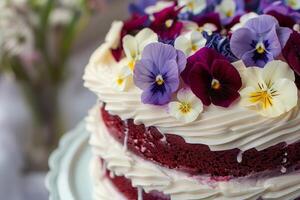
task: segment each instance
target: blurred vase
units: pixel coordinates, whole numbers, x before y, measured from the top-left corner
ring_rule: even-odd
[[[65,132],[63,117],[62,119],[59,104],[59,90],[62,85],[57,83],[55,84],[44,81],[34,85],[30,85],[22,84],[19,86],[23,87],[23,92],[25,100],[28,104],[28,106],[31,112],[33,124],[33,129],[31,135],[31,139],[27,140],[26,148],[25,163],[26,163],[25,170],[30,171],[35,170],[44,171],[48,170],[48,158],[52,151],[57,147],[60,136]]]

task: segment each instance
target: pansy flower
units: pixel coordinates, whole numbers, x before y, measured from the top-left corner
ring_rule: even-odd
[[[142,30],[135,36],[130,35],[126,35],[123,39],[123,46],[125,54],[128,60],[128,67],[132,70],[133,70],[136,62],[138,60],[141,58],[141,54],[144,47],[151,43],[156,42],[158,41],[158,37],[156,33],[155,33],[151,30],[152,29],[146,28]]]
[[[123,59],[119,62],[114,64],[114,66],[112,66],[113,70],[112,74],[113,74],[112,82],[112,86],[115,90],[120,91],[124,91],[130,87],[133,83],[132,82],[132,73],[126,64],[127,64],[126,59]]]
[[[178,120],[183,122],[188,123],[195,121],[203,110],[203,105],[200,99],[194,95],[192,91],[188,88],[182,88],[184,89],[180,89],[177,93],[177,97],[178,101],[173,101],[168,104],[168,108],[169,114]]]
[[[187,66],[183,72],[182,71],[182,76],[185,83],[190,86],[191,89],[196,96],[201,99],[204,105],[208,106],[212,103],[218,106],[227,107],[231,105],[239,96],[238,90],[241,88],[242,84],[241,79],[239,73],[235,68],[226,58],[219,54],[215,50],[208,48],[204,47],[197,52],[192,56],[188,58]]]
[[[183,52],[177,50],[172,46],[167,44],[159,43],[152,43],[146,46],[142,54],[142,59],[136,63],[134,71],[134,82],[136,86],[143,90],[142,97],[142,102],[146,104],[163,105],[170,102],[172,94],[178,89],[180,80],[180,73],[184,70],[186,63],[186,58]]]
[[[208,14],[194,16],[191,20],[196,23],[197,23],[199,27],[205,27],[205,25],[209,24],[210,26],[213,25],[217,28],[214,29],[214,31],[220,31],[222,30],[222,26],[221,21],[219,14],[214,12],[209,12],[211,13],[206,13]]]
[[[200,13],[206,8],[207,4],[206,0],[178,0],[178,5],[179,7],[183,7],[181,11],[183,13],[187,12],[189,13],[193,13],[191,14],[196,15]]]
[[[196,51],[205,46],[206,40],[200,31],[193,31],[183,35],[182,35],[177,38],[176,39],[174,44],[175,48],[180,50],[184,52],[186,56],[189,56],[195,53]]]
[[[232,28],[231,26],[231,31],[233,32],[240,28],[241,28],[245,25],[247,21],[254,18],[259,16],[259,15],[253,12],[252,12],[245,14],[240,17],[239,22],[240,23],[236,23]]]
[[[253,66],[264,67],[266,63],[276,58],[280,54],[282,49],[285,45],[292,31],[288,28],[284,28],[279,26],[277,21],[274,17],[267,15],[261,15],[261,16],[248,20],[243,27],[235,31],[232,35],[230,42],[230,46],[232,51],[238,58],[243,60],[246,66]]]
[[[290,66],[294,71],[296,75],[296,79],[299,80],[300,74],[300,35],[298,32],[294,31],[291,35],[284,48],[282,52],[283,55],[285,59]]]
[[[229,24],[236,16],[239,16],[243,14],[244,12],[244,1],[242,0],[221,0],[219,4],[215,6],[215,12],[219,13],[222,23],[225,25]]]
[[[242,74],[243,82],[245,86],[240,92],[241,96],[240,104],[252,110],[256,111],[262,115],[268,117],[278,117],[284,113],[289,111],[297,105],[298,99],[298,91],[296,86],[294,82],[295,78],[294,73],[286,63],[278,60],[270,61],[264,68],[255,67],[251,67],[244,70]]]
[[[180,13],[180,8],[177,8],[174,4],[173,6],[166,8],[159,12],[153,14],[154,19],[150,26],[151,29],[159,35],[160,41],[167,43],[169,43],[173,41],[180,33],[183,27],[183,23],[179,21],[178,16],[179,11]]]

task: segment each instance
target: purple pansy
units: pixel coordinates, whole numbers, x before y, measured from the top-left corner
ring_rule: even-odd
[[[292,30],[288,28],[280,27],[277,20],[273,17],[269,15],[262,15],[246,22],[244,26],[233,33],[230,42],[230,46],[232,51],[238,58],[243,60],[246,66],[253,66],[264,67],[265,64],[275,58],[280,54],[282,49],[285,45],[289,37],[292,32]]]
[[[183,52],[177,50],[172,46],[167,44],[159,43],[151,43],[144,48],[142,55],[142,59],[136,63],[134,71],[134,82],[136,86],[143,90],[142,97],[142,102],[146,104],[163,105],[167,103],[171,100],[172,94],[178,89],[180,80],[180,73],[184,70],[186,63],[186,58]]]

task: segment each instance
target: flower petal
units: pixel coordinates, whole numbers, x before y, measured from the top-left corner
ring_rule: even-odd
[[[160,43],[153,43],[149,44],[144,48],[142,56],[142,59],[145,59],[152,60],[156,66],[164,66],[165,62],[169,60],[176,60],[177,54],[176,55],[176,50],[173,46],[165,44],[158,42]]]
[[[214,105],[225,107],[229,107],[235,100],[239,98],[240,95],[239,95],[238,91],[229,87],[225,86],[225,88],[223,85],[223,88],[218,90],[213,90],[210,92],[211,100]]]
[[[147,28],[146,28],[142,30],[135,36],[137,41],[138,41],[139,47],[139,52],[142,52],[145,47],[146,46],[151,43],[156,42],[158,41],[158,37],[156,33],[154,33],[151,29]]]
[[[274,26],[278,26],[278,24],[277,20],[273,16],[267,15],[260,15],[259,17],[250,19],[246,22],[244,27],[251,29],[249,30],[254,30],[254,32],[260,35],[260,34],[264,34],[270,31]]]
[[[137,41],[134,37],[130,35],[126,35],[123,39],[123,46],[125,54],[128,59],[134,59],[135,55],[136,57],[138,53],[138,45]]]
[[[263,70],[262,75],[263,80],[264,78],[265,83],[272,82],[273,82],[282,78],[288,79],[292,81],[296,80],[295,79],[295,77],[294,73],[287,63],[284,62],[279,60],[275,60],[266,64]]]
[[[191,48],[192,45],[190,40],[185,36],[178,36],[180,37],[176,38],[174,45],[175,48],[180,50],[183,51],[186,56],[190,55],[192,49]]]
[[[154,83],[156,75],[160,72],[158,70],[154,65],[154,63],[150,60],[141,60],[136,63],[134,71],[134,81],[135,85],[141,89],[146,89],[148,88]]]
[[[164,66],[159,66],[159,69],[160,73],[164,78],[165,83],[164,84],[166,88],[166,91],[169,93],[175,92],[178,88],[179,84],[179,72],[177,67],[176,66],[177,64],[175,60],[168,60],[165,64]]]
[[[180,73],[185,69],[187,62],[186,56],[182,51],[178,50],[176,50],[177,55],[177,59],[176,59],[178,67],[179,73]]]
[[[166,92],[163,92],[156,90],[156,92],[153,86],[150,86],[150,87],[144,90],[141,97],[143,103],[146,104],[163,105],[169,102],[170,102],[171,98],[171,94]]]
[[[250,94],[254,93],[255,91],[256,93],[256,89],[255,88],[250,86],[251,87],[247,87],[243,89],[239,92],[241,97],[239,104],[242,106],[248,107],[250,106],[254,106],[258,103],[256,102],[254,102],[250,101]]]
[[[269,117],[277,117],[284,113],[289,111],[297,105],[298,99],[298,91],[296,86],[294,82],[290,80],[286,79],[279,79],[281,80],[276,81],[272,88],[277,91],[278,91],[279,95],[273,97],[273,105],[266,109],[261,109],[260,112],[263,115]]]

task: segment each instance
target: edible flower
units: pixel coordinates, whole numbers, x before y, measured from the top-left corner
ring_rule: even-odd
[[[282,52],[283,55],[285,59],[289,65],[294,71],[296,76],[296,80],[300,80],[300,35],[298,32],[294,31],[291,35],[284,48]]]
[[[117,90],[118,91],[124,91],[129,88],[130,85],[132,85],[132,73],[126,64],[126,59],[122,59],[120,62],[115,64],[116,65],[111,68],[115,69],[113,71],[113,82],[112,84],[113,88]]]
[[[188,58],[187,65],[185,69],[181,74],[184,81],[191,89],[196,96],[201,99],[204,105],[208,106],[212,103],[217,106],[228,107],[240,96],[238,91],[242,85],[241,79],[239,73],[231,63],[223,56],[212,49],[204,47]]]
[[[194,14],[192,15],[196,15],[200,13],[205,9],[207,5],[206,0],[178,0],[178,6],[184,8],[180,11],[183,13],[188,12]]]
[[[203,110],[203,105],[201,101],[197,98],[189,88],[183,88],[178,91],[177,96],[178,101],[174,101],[169,103],[168,106],[168,110],[171,116],[172,116],[178,120],[183,122],[188,123],[195,121]]]
[[[289,111],[297,105],[298,99],[298,91],[296,86],[294,82],[295,80],[294,72],[290,68],[284,61],[275,60],[268,63],[264,68],[254,67],[247,68],[242,74],[243,80],[243,84],[246,86],[240,91],[241,99],[240,104],[252,110],[256,111],[263,116],[268,117],[278,117],[284,113]]]
[[[143,104],[163,105],[168,103],[171,99],[172,94],[178,89],[180,80],[180,73],[184,70],[186,63],[186,58],[183,52],[177,50],[172,46],[167,44],[159,43],[152,43],[146,46],[142,54],[142,59],[136,63],[134,71],[134,82],[136,86],[143,90],[142,97],[141,96]]]
[[[151,29],[147,28],[146,28],[142,30],[135,36],[130,35],[126,35],[123,39],[123,46],[125,54],[128,60],[128,67],[133,71],[136,61],[140,59],[141,58],[141,54],[145,46],[146,46],[151,43],[156,42],[158,41],[158,37],[156,33],[154,33]]]
[[[264,67],[266,63],[273,60],[280,54],[282,49],[285,45],[292,31],[289,28],[279,27],[277,20],[273,17],[268,15],[261,15],[261,16],[248,20],[244,26],[233,33],[230,42],[230,46],[232,51],[238,58],[243,60],[246,66],[253,66]]]
[[[215,12],[219,13],[222,23],[225,25],[229,24],[236,16],[239,16],[243,14],[244,12],[244,1],[242,0],[221,0],[219,4],[215,6]]]
[[[160,41],[164,42],[165,43],[172,43],[172,42],[180,33],[183,27],[183,23],[178,20],[178,13],[180,12],[180,8],[178,8],[174,5],[170,7],[168,7],[159,12],[153,14],[154,19],[150,26],[151,29],[159,35]]]
[[[198,31],[193,31],[183,35],[182,35],[177,38],[176,39],[174,44],[175,48],[180,50],[184,52],[186,56],[189,56],[195,53],[196,51],[205,46],[206,40],[202,35],[202,33]]]

